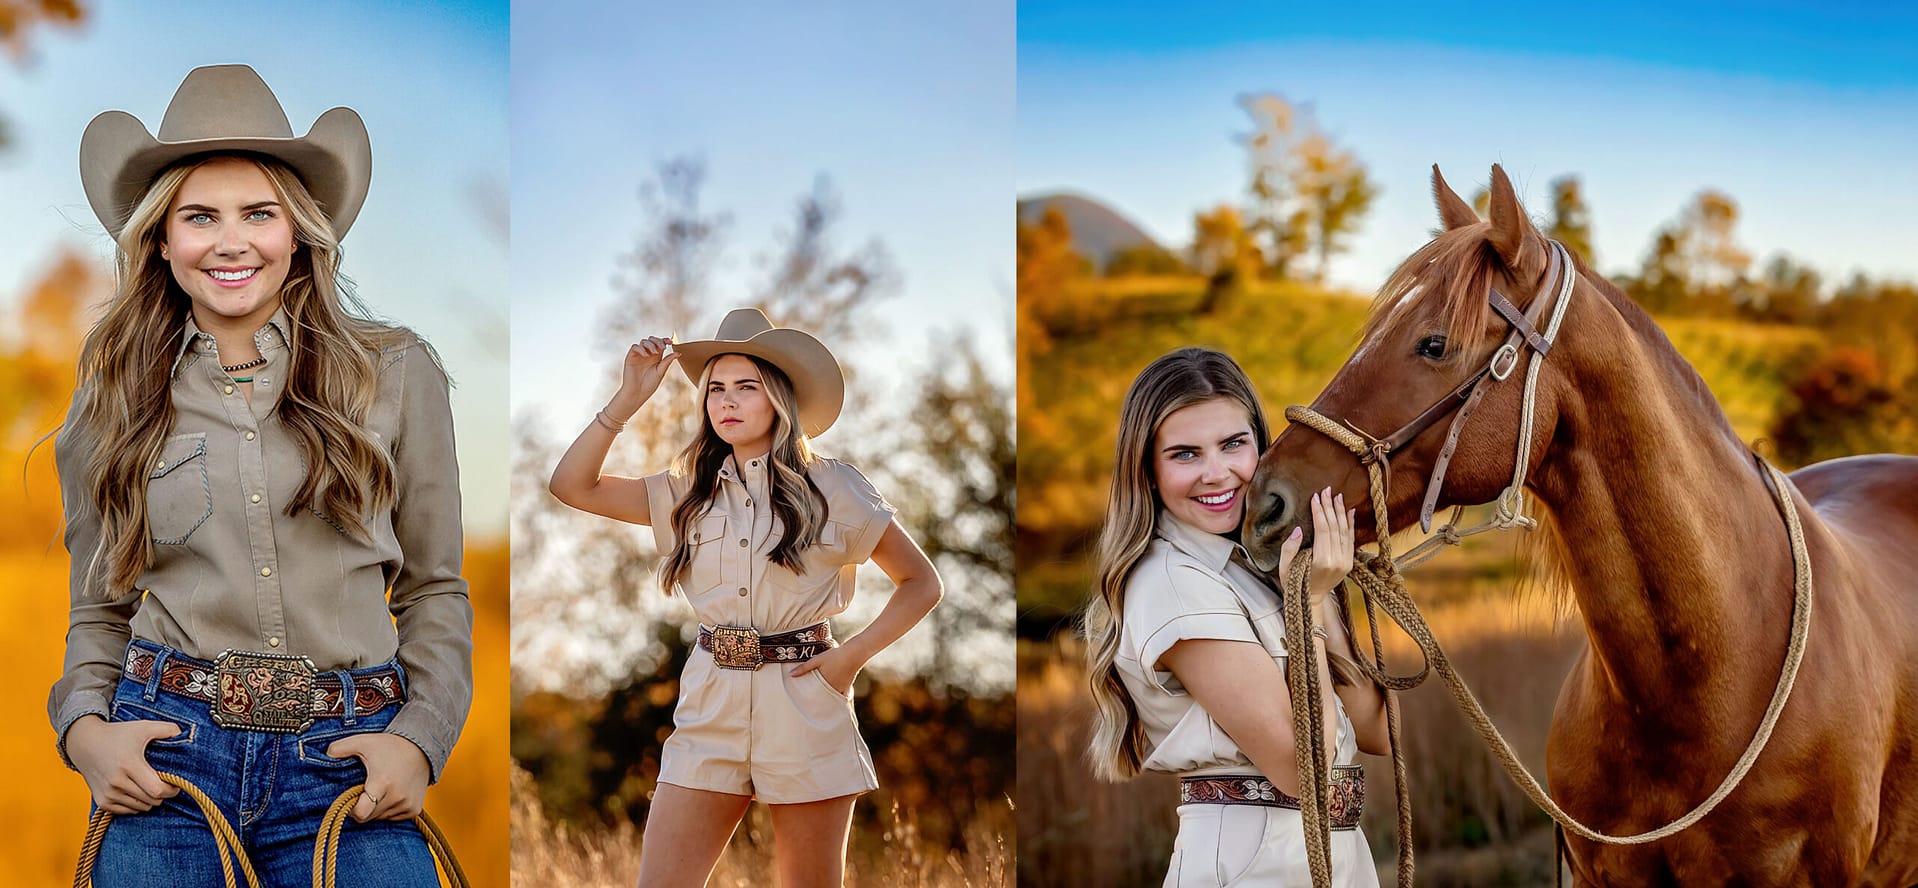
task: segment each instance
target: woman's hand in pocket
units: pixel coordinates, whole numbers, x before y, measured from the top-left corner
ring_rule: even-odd
[[[350,813],[356,821],[383,820],[410,820],[421,813],[430,776],[430,767],[424,753],[410,740],[395,734],[370,732],[343,738],[328,745],[325,755],[335,758],[359,758],[367,771],[365,789]]]
[[[183,729],[171,722],[149,720],[109,722],[97,715],[85,715],[68,727],[66,742],[68,756],[87,783],[95,806],[109,814],[124,815],[148,811],[179,792],[178,788],[164,782],[146,760],[145,751],[151,741],[178,735]]]
[[[843,696],[850,696],[854,680],[865,663],[846,647],[834,647],[797,665],[791,672],[791,676],[798,677],[817,670],[829,686]]]

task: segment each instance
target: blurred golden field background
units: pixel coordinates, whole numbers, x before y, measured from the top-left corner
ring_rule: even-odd
[[[1094,584],[1090,555],[1106,500],[1120,403],[1135,374],[1158,355],[1187,344],[1222,349],[1243,364],[1276,424],[1285,405],[1310,403],[1353,350],[1370,298],[1323,284],[1328,260],[1342,251],[1377,196],[1364,163],[1281,96],[1241,97],[1253,131],[1242,135],[1252,179],[1244,203],[1224,203],[1194,214],[1189,244],[1162,247],[1095,196],[1045,193],[1020,201],[1018,246],[1019,338],[1019,871],[1022,885],[1141,886],[1160,883],[1176,829],[1176,780],[1157,774],[1114,786],[1092,779],[1082,757],[1090,717],[1075,615]],[[1918,450],[1918,289],[1908,282],[1854,276],[1829,282],[1782,251],[1759,262],[1738,243],[1736,198],[1705,188],[1688,199],[1654,237],[1638,266],[1609,276],[1655,316],[1678,350],[1698,369],[1742,438],[1785,469],[1851,453]],[[1408,582],[1438,638],[1530,769],[1543,775],[1545,738],[1561,682],[1586,641],[1575,604],[1535,591],[1517,532],[1473,541],[1409,572]],[[1553,824],[1514,787],[1436,681],[1401,695],[1420,885],[1551,885]],[[1589,258],[1592,218],[1576,173],[1552,181],[1549,201],[1530,206],[1541,229]],[[1390,760],[1367,756],[1369,798],[1363,826],[1387,882],[1395,851]],[[1387,626],[1387,656],[1401,672],[1418,666],[1410,640]]]

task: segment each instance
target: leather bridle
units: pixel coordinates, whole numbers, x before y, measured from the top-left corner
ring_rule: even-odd
[[[1559,242],[1547,239],[1548,268],[1527,312],[1522,312],[1495,287],[1488,288],[1487,302],[1511,328],[1505,340],[1492,354],[1484,366],[1400,428],[1383,438],[1374,437],[1348,421],[1335,421],[1364,438],[1370,446],[1359,457],[1361,465],[1379,462],[1388,486],[1390,475],[1389,458],[1446,416],[1455,414],[1429,480],[1420,513],[1420,528],[1429,533],[1436,502],[1465,423],[1489,390],[1488,382],[1504,382],[1517,368],[1526,349],[1535,354],[1534,363],[1543,360],[1550,352],[1576,277],[1569,255]],[[1521,488],[1529,455],[1523,446],[1516,457],[1513,485],[1505,493],[1515,497],[1514,488]],[[1525,422],[1529,422],[1530,409],[1535,395],[1535,368],[1528,376],[1525,394]],[[1295,414],[1316,414],[1309,408],[1295,406],[1287,409],[1288,420],[1299,421]],[[1553,306],[1559,306],[1541,334],[1540,321]],[[1521,429],[1521,443],[1529,438]]]

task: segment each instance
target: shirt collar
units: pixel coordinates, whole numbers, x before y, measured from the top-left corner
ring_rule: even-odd
[[[264,325],[254,332],[255,345],[264,357],[271,349],[285,346],[290,340],[287,333],[290,328],[283,306],[275,311]],[[180,342],[172,365],[172,373],[178,373],[181,362],[189,351],[198,349],[210,353],[213,349],[214,338],[199,329],[189,309]]]
[[[767,473],[766,463],[770,458],[770,454],[764,454],[748,461],[743,474],[745,478],[756,481],[763,478]],[[728,454],[720,470],[719,474],[722,479],[732,481],[740,481],[742,474],[734,454]]]
[[[1235,553],[1249,559],[1241,545],[1224,536],[1203,531],[1175,517],[1168,511],[1162,508],[1157,513],[1157,536],[1216,571],[1223,572]]]

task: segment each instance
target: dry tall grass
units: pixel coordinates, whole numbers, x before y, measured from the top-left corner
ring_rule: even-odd
[[[1084,764],[1083,749],[1090,712],[1083,689],[1081,645],[1069,640],[1046,644],[1021,643],[1018,722],[1021,884],[1053,886],[1143,886],[1160,884],[1176,828],[1176,785],[1170,776],[1156,774],[1115,786],[1093,780]],[[1551,885],[1552,835],[1550,821],[1518,791],[1457,710],[1449,694],[1436,679],[1402,696],[1404,743],[1413,801],[1419,885]],[[1530,769],[1543,776],[1545,737],[1560,684],[1585,642],[1581,626],[1548,599],[1511,596],[1512,575],[1479,557],[1453,555],[1414,576],[1412,586],[1445,650]],[[1389,759],[1367,756],[1368,800],[1363,827],[1388,883],[1394,854],[1394,800]],[[1403,635],[1387,630],[1388,658],[1398,672],[1416,668],[1416,650]]]
[[[848,853],[846,885],[897,888],[1003,888],[1012,884],[1012,807],[1009,800],[975,812],[964,831],[964,848],[936,848],[919,833],[911,811],[891,802],[887,828],[881,833],[854,831]],[[642,829],[623,817],[609,826],[581,829],[550,818],[542,808],[533,776],[516,764],[512,768],[512,883],[547,888],[622,888],[633,884],[639,870]],[[714,888],[753,888],[776,884],[770,816],[764,805],[754,805],[737,831],[708,884]],[[883,791],[862,799],[859,804],[886,803]]]

